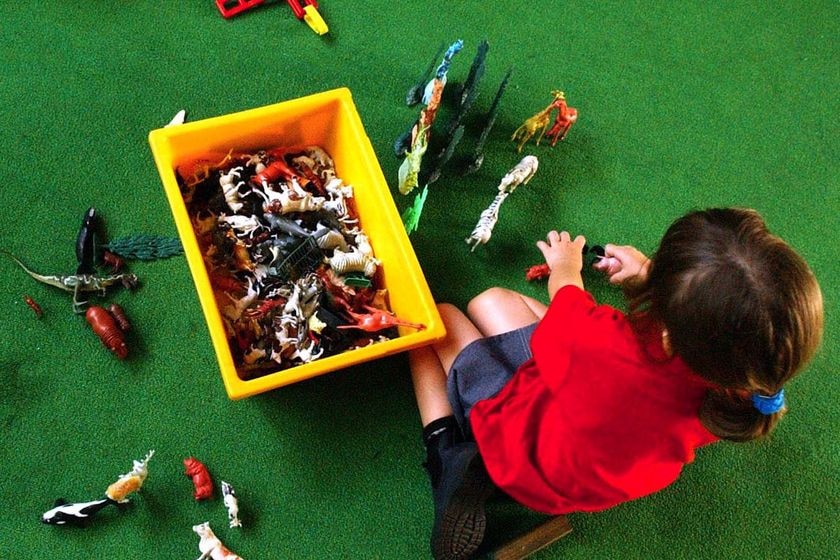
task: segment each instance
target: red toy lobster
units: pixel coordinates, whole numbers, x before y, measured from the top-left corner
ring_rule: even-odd
[[[209,472],[205,466],[199,461],[192,456],[184,460],[185,470],[185,474],[191,478],[195,488],[194,497],[197,500],[210,499],[213,494],[213,483]]]

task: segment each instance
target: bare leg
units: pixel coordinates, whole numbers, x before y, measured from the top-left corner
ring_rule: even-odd
[[[470,301],[467,308],[467,313],[474,324],[484,336],[492,336],[520,328],[529,325],[542,319],[548,309],[546,305],[532,298],[505,288],[495,287],[484,291]]]
[[[446,383],[446,376],[454,360],[460,351],[471,342],[481,337],[481,333],[461,311],[449,304],[439,304],[438,309],[447,331],[446,337],[440,342],[430,347],[422,347],[409,352],[409,361],[417,403],[423,427],[433,420],[453,414],[447,396]]]
[[[427,346],[409,351],[409,361],[414,389],[422,426],[426,426],[431,422],[436,419],[451,415],[453,413],[447,397],[446,384],[446,375],[434,350]]]

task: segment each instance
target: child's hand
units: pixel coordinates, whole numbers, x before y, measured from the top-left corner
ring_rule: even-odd
[[[538,241],[537,246],[541,251],[550,270],[548,290],[551,298],[560,287],[571,284],[583,287],[581,272],[583,265],[583,249],[586,239],[582,236],[578,236],[573,240],[568,232],[564,231],[560,233],[553,230],[547,234],[547,241]]]
[[[632,246],[619,246],[609,244],[605,245],[605,256],[594,263],[593,268],[606,274],[611,284],[624,285],[631,287],[639,286],[646,281],[650,262],[649,258]]]

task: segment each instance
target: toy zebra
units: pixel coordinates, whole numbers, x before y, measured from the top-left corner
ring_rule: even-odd
[[[538,168],[538,161],[535,156],[529,155],[524,158],[502,178],[498,187],[498,193],[494,200],[481,214],[477,224],[470,235],[465,240],[467,244],[471,245],[471,253],[479,244],[486,244],[489,240],[498,218],[500,206],[509,195],[521,184],[527,184],[535,174]]]

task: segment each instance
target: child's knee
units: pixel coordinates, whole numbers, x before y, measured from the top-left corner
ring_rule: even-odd
[[[449,303],[438,303],[436,306],[441,318],[445,324],[450,323],[451,318],[462,314],[460,310],[454,305]]]
[[[485,290],[470,300],[467,306],[468,315],[473,316],[480,313],[482,309],[493,308],[498,306],[511,299],[515,292],[501,287],[492,287]]]

